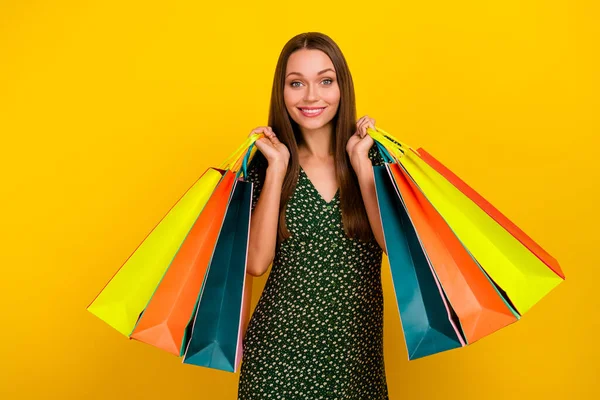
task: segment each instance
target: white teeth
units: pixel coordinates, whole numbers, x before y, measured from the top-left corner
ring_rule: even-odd
[[[325,108],[320,108],[318,109],[311,110],[307,109],[300,109],[304,112],[308,114],[316,114],[322,111]]]

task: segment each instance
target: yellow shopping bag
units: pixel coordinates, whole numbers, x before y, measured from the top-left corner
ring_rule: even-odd
[[[564,280],[559,276],[525,246],[443,176],[421,159],[416,151],[394,138],[386,132],[378,128],[374,130],[369,128],[368,133],[388,150],[390,154],[410,176],[423,194],[441,215],[471,255],[480,265],[498,287],[502,289],[520,314],[524,313]]]
[[[252,143],[262,135],[256,134],[251,136],[218,168],[208,168],[202,175],[184,194],[153,229],[130,256],[86,309],[124,335],[130,336],[142,312],[145,308],[185,238],[203,209],[227,169],[238,170],[244,154]]]

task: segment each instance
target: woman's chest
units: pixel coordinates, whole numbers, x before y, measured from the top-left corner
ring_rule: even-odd
[[[325,201],[317,191],[305,174],[301,172],[298,179],[295,189],[287,203],[285,213],[285,219],[287,228],[293,236],[300,237],[311,237],[318,233],[331,235],[335,233],[343,233],[342,216],[338,192],[330,202]]]

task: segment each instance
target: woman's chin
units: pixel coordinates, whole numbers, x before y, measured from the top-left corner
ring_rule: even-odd
[[[332,120],[311,120],[307,121],[302,119],[298,122],[297,122],[299,126],[307,130],[317,130],[324,127],[332,122]]]

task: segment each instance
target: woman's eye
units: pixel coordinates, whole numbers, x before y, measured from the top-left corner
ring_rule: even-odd
[[[328,78],[327,78],[322,81],[323,82],[328,81],[331,82],[327,85],[331,85],[333,82],[333,80]],[[300,83],[302,82],[294,81],[289,84],[293,87],[297,87],[299,86],[294,86],[295,83]]]

